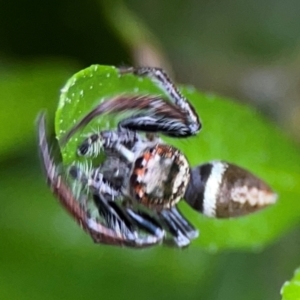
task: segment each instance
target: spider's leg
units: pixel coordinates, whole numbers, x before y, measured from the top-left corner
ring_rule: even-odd
[[[65,177],[58,172],[58,168],[55,164],[51,156],[46,136],[45,121],[45,114],[40,114],[37,121],[38,129],[38,134],[39,148],[42,162],[50,188],[59,200],[61,204],[87,233],[92,237],[95,242],[112,245],[135,247],[148,247],[156,244],[160,242],[156,237],[145,240],[137,239],[129,239],[121,233],[105,226],[95,220],[91,219],[87,211],[83,208],[75,197],[70,187],[65,181]]]
[[[131,147],[142,138],[135,132],[127,129],[121,130],[106,130],[95,133],[86,138],[79,146],[76,153],[80,156],[87,156],[92,157],[90,156],[97,157],[102,150],[112,149],[117,142],[127,146],[129,148],[133,148]]]
[[[214,161],[195,167],[191,171],[191,177],[184,196],[185,201],[194,209],[209,217],[224,218],[234,217],[248,214],[256,211],[276,202],[277,196],[274,192],[265,182],[248,171],[242,168],[227,162],[221,161]]]
[[[182,230],[189,239],[193,239],[197,238],[199,234],[198,230],[195,229],[192,224],[187,221],[189,220],[186,220],[177,208],[178,207],[172,207],[170,210],[170,215],[174,221],[175,222],[179,225]]]
[[[135,245],[140,247],[147,246],[153,244],[157,244],[161,242],[164,235],[164,232],[157,226],[155,231],[154,228],[154,224],[143,218],[143,216],[133,212],[132,210],[128,208],[125,210],[115,202],[111,201],[107,201],[103,195],[94,195],[94,200],[99,210],[100,215],[104,218],[107,226],[119,234],[126,237],[128,239],[133,241]],[[149,234],[141,234],[139,230],[146,230]]]
[[[151,67],[143,67],[139,68],[120,69],[120,73],[133,73],[139,76],[146,76],[150,78],[154,82],[158,84],[161,89],[168,97],[171,102],[177,106],[179,110],[180,110],[184,113],[186,117],[186,121],[189,129],[186,136],[195,134],[199,131],[201,127],[201,123],[197,114],[194,108],[184,96],[180,92],[175,85],[168,76],[163,69],[159,68]]]
[[[127,212],[130,217],[134,220],[139,227],[156,236],[162,239],[164,237],[165,233],[161,225],[157,222],[155,218],[150,216],[150,215],[140,211],[136,212],[130,208],[127,208]]]
[[[185,230],[177,219],[173,218],[172,213],[167,209],[160,211],[159,213],[161,221],[164,222],[169,231],[173,238],[172,241],[179,247],[184,247],[188,245],[189,245],[190,241],[189,237],[187,235]]]
[[[126,235],[129,239],[134,239],[135,237],[133,230],[134,229],[128,218],[118,210],[116,204],[114,207],[115,202],[107,201],[105,197],[101,194],[94,194],[93,197],[95,203],[98,209],[100,215],[105,221],[108,227],[116,231],[122,232],[122,234]]]
[[[123,131],[127,129],[134,131],[157,132],[162,132],[167,135],[178,137],[185,137],[196,134],[200,128],[200,121],[191,121],[193,118],[189,115],[189,110],[193,111],[193,109],[189,109],[190,106],[187,101],[187,110],[183,110],[178,106],[170,101],[166,101],[162,96],[141,95],[120,95],[102,102],[87,114],[64,135],[59,141],[61,145],[65,145],[74,134],[80,129],[84,127],[97,117],[106,114],[120,113],[126,111],[133,111],[134,115],[124,120],[119,123],[119,131]],[[96,135],[93,139],[98,140]]]
[[[109,201],[109,205],[116,211],[128,228],[132,231],[137,235],[140,230],[144,231],[150,234],[145,236],[144,239],[148,240],[151,239],[156,239],[158,242],[163,240],[164,236],[165,236],[165,232],[161,224],[154,217],[149,214],[138,209],[132,207],[122,206],[119,205],[115,202]]]
[[[195,134],[191,130],[190,125],[187,121],[186,116],[182,116],[178,119],[177,116],[173,116],[171,111],[177,109],[170,105],[169,108],[171,108],[170,110],[162,113],[158,111],[154,111],[146,114],[142,113],[136,114],[123,120],[119,122],[118,127],[121,128],[125,128],[129,129],[133,131],[140,131],[152,133],[162,132],[164,134],[173,137],[183,138]],[[164,100],[158,98],[156,101],[162,103]]]
[[[88,186],[93,195],[94,202],[98,209],[99,214],[104,220],[107,227],[124,236],[128,240],[133,240],[136,245],[147,245],[150,243],[159,243],[163,238],[164,232],[157,222],[156,224],[154,220],[155,219],[147,218],[147,215],[140,212],[136,213],[130,208],[126,209],[119,206],[115,201],[116,198],[122,198],[122,193],[118,190],[114,189],[110,184],[103,176],[101,172],[101,167],[84,172],[77,166],[73,165],[69,171],[70,175],[75,179]],[[144,234],[142,237],[139,232],[141,230],[147,231],[150,234]]]
[[[106,199],[109,199],[113,201],[117,197],[121,196],[121,192],[118,190],[112,187],[110,183],[104,178],[102,173],[101,173],[99,168],[93,168],[89,170],[88,168],[82,168],[87,170],[84,171],[79,165],[72,165],[69,169],[69,174],[75,179],[79,181],[90,189],[93,194],[100,194],[105,195]]]

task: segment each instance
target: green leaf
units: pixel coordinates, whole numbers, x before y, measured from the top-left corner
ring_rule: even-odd
[[[289,281],[285,282],[281,290],[282,300],[300,300],[300,268],[298,268],[294,273],[294,277]]]
[[[223,98],[208,94],[199,93],[193,87],[183,87],[182,91],[194,106],[202,119],[203,129],[197,136],[186,139],[175,139],[165,138],[165,141],[181,149],[187,156],[192,166],[215,159],[223,159],[239,165],[248,169],[267,181],[280,196],[277,204],[260,212],[241,218],[226,220],[210,219],[199,214],[191,209],[182,201],[180,207],[186,216],[200,231],[200,236],[197,240],[193,241],[193,245],[199,245],[211,251],[232,248],[239,248],[257,250],[276,239],[285,231],[290,228],[298,221],[300,213],[300,187],[298,183],[300,179],[300,157],[299,150],[272,124],[264,119],[257,111]],[[62,92],[56,115],[55,127],[58,140],[76,123],[86,114],[99,103],[121,93],[138,94],[159,94],[163,93],[147,78],[138,78],[132,74],[120,75],[117,69],[113,67],[94,65],[74,75],[67,83]],[[87,127],[76,133],[61,151],[64,163],[68,165],[77,160],[76,151],[79,141],[84,136],[96,128],[110,128],[116,126],[118,119],[113,116],[103,116],[92,121]]]

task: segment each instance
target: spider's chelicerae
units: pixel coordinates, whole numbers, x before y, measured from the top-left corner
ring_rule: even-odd
[[[147,76],[157,84],[167,96],[139,95],[120,95],[102,102],[85,115],[82,120],[69,130],[60,142],[62,146],[80,129],[97,117],[106,114],[133,110],[135,113],[119,122],[116,129],[98,131],[81,140],[78,145],[77,154],[85,158],[85,164],[75,163],[68,167],[66,172],[61,172],[51,157],[45,131],[45,118],[43,114],[39,116],[39,147],[50,187],[60,200],[62,204],[85,230],[89,233],[95,242],[114,245],[121,245],[135,247],[145,247],[164,242],[183,247],[189,244],[191,239],[198,237],[198,231],[181,215],[176,206],[182,198],[195,210],[209,217],[225,218],[243,215],[260,209],[276,201],[276,195],[266,183],[244,169],[224,161],[215,161],[191,168],[184,154],[174,147],[163,142],[159,137],[158,133],[177,138],[184,138],[197,134],[201,127],[198,115],[193,107],[170,80],[163,70],[155,68],[122,69],[120,74],[132,72],[138,76]],[[92,164],[93,159],[98,157],[103,152],[105,157],[101,164]]]

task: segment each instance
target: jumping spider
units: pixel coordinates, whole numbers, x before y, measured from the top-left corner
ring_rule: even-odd
[[[182,198],[194,209],[210,217],[225,218],[239,216],[255,211],[276,201],[276,195],[267,184],[242,168],[223,161],[213,161],[190,169],[186,156],[174,147],[164,143],[159,137],[158,133],[177,138],[184,138],[197,134],[201,127],[197,112],[170,80],[163,70],[156,68],[125,69],[120,71],[121,74],[131,72],[139,76],[147,76],[161,88],[167,97],[148,95],[119,95],[101,103],[94,108],[78,123],[70,129],[60,141],[61,145],[65,145],[77,131],[85,126],[95,118],[105,114],[134,110],[137,112],[119,122],[117,128],[110,130],[104,130],[91,134],[78,144],[77,154],[85,159],[86,164],[75,163],[68,167],[65,173],[59,171],[50,154],[45,131],[45,116],[41,114],[38,121],[39,131],[39,147],[50,187],[65,207],[84,230],[88,232],[95,242],[113,245],[136,247],[145,247],[165,242],[171,242],[179,247],[187,246],[190,241],[198,236],[198,231],[181,215],[176,206]],[[101,163],[92,164],[92,160],[99,157],[100,153],[104,153],[105,157]]]

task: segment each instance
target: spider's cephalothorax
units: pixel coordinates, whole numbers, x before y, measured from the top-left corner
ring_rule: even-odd
[[[104,114],[133,110],[135,112],[131,116],[120,121],[116,129],[99,131],[80,141],[78,145],[77,154],[85,159],[85,164],[75,163],[68,167],[65,174],[59,172],[50,155],[49,148],[45,135],[44,115],[39,118],[39,145],[49,184],[64,206],[96,242],[135,247],[145,247],[163,242],[172,243],[180,247],[188,245],[191,239],[196,238],[199,232],[181,215],[175,205],[183,198],[192,208],[208,216],[224,218],[243,215],[257,210],[276,201],[276,195],[267,184],[247,171],[227,162],[215,161],[190,169],[187,159],[178,149],[166,144],[158,137],[158,132],[173,137],[182,138],[197,134],[201,127],[198,116],[191,104],[181,94],[163,71],[157,68],[134,69],[120,70],[121,74],[125,72],[132,72],[139,76],[147,76],[160,86],[166,96],[138,95],[119,95],[100,104],[93,109],[65,135],[59,144],[64,145],[79,130],[95,118]],[[95,164],[93,159],[98,157],[102,151],[105,157],[101,164]]]

